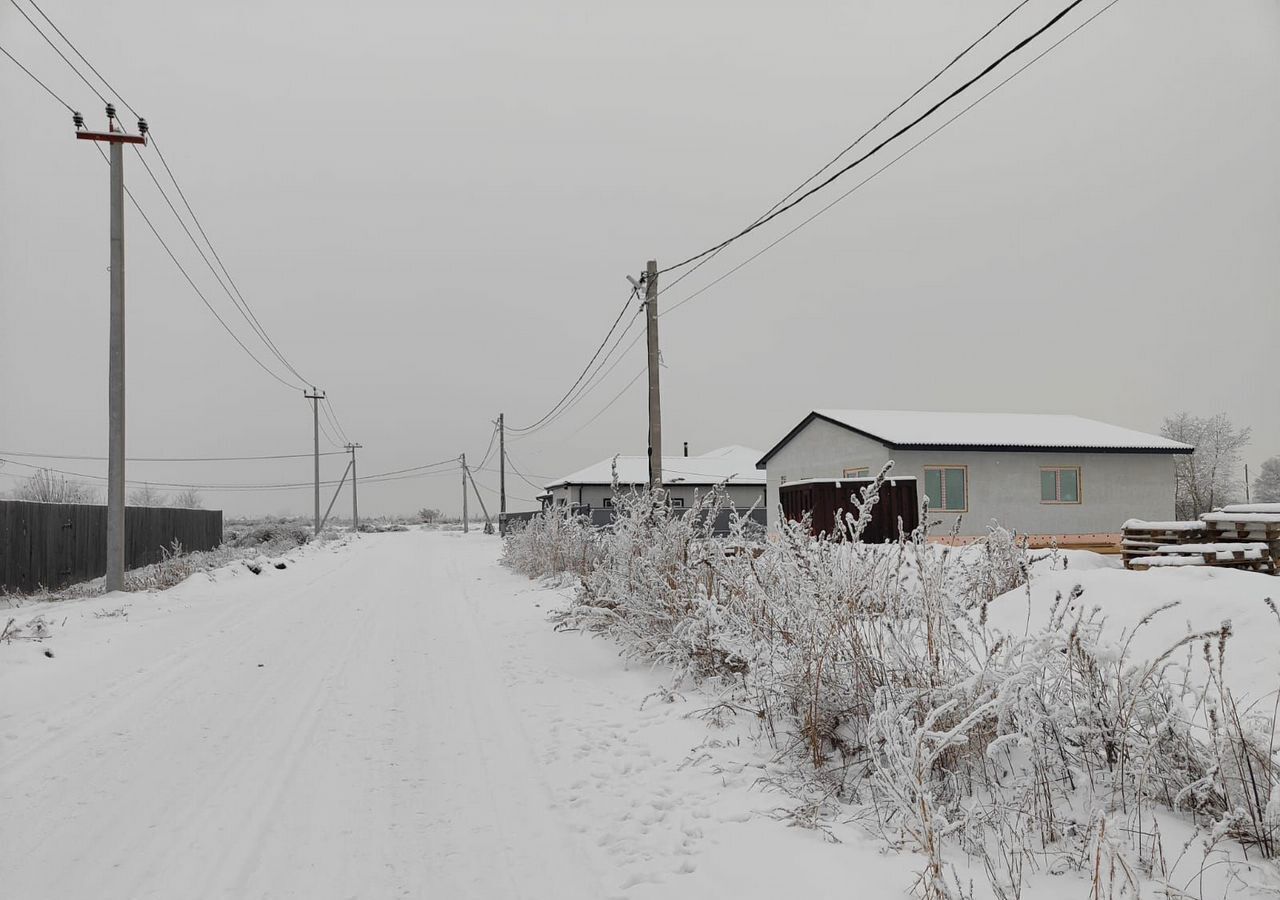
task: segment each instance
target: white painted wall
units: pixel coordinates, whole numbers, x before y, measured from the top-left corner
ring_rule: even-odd
[[[917,477],[920,495],[925,491],[925,466],[958,465],[968,466],[968,511],[961,516],[960,535],[981,535],[992,521],[1027,534],[1060,534],[1117,533],[1127,518],[1166,520],[1174,518],[1174,468],[1173,455],[1144,453],[1048,453],[1040,451],[902,451],[895,454],[879,443],[822,420],[814,420],[768,461],[767,488],[771,522],[777,518],[779,483],[808,477],[840,478],[846,468],[867,466],[873,475],[892,457],[896,475]],[[1040,502],[1040,470],[1042,466],[1080,466],[1081,504],[1047,504]],[[958,515],[931,510],[931,520],[943,521],[935,533],[949,532]]]

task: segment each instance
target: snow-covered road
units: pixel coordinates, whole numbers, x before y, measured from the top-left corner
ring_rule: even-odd
[[[69,602],[43,612],[55,625],[51,640],[0,645],[0,878],[6,898],[274,897],[548,898],[770,896],[802,890],[823,897],[852,861],[816,836],[751,813],[780,801],[747,789],[769,771],[758,750],[685,715],[700,704],[643,699],[661,683],[660,673],[627,670],[607,643],[553,632],[544,615],[557,596],[497,566],[497,539],[418,530],[302,552],[285,572],[221,571],[215,581],[201,575],[168,592]],[[866,848],[856,858],[905,888],[903,870]],[[127,605],[128,616],[102,615]]]

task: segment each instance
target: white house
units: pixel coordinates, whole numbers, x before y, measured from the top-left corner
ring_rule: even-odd
[[[943,521],[938,533],[948,531],[960,517],[960,535],[981,535],[992,521],[1029,535],[1116,535],[1126,519],[1168,520],[1174,517],[1174,456],[1193,452],[1194,447],[1167,439],[1072,415],[971,413],[814,409],[757,462],[767,473],[767,497],[771,518],[779,508],[779,486],[791,480],[873,475],[891,459],[895,475],[916,477],[920,494],[930,499],[930,519]]]
[[[692,505],[695,490],[705,493],[713,485],[724,484],[733,506],[745,509],[755,505],[763,509],[766,475],[755,467],[762,454],[759,450],[735,445],[720,448],[698,456],[663,456],[663,482],[671,504],[676,507]],[[614,458],[608,458],[545,485],[545,499],[556,505],[595,509],[612,506]],[[618,456],[616,462],[619,485],[624,490],[644,487],[648,481],[648,458],[644,456]]]

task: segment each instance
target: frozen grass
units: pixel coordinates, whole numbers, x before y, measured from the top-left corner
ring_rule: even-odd
[[[554,512],[507,536],[503,561],[530,576],[573,580],[573,598],[557,616],[559,627],[606,635],[619,642],[625,656],[671,665],[677,681],[699,681],[730,709],[750,712],[793,770],[806,798],[793,815],[805,823],[850,810],[893,846],[912,847],[923,860],[915,887],[922,898],[974,897],[950,861],[963,853],[988,876],[977,896],[1020,898],[1037,875],[1074,870],[1090,882],[1089,897],[1134,896],[1149,888],[1186,897],[1186,870],[1273,884],[1280,811],[1280,775],[1274,761],[1275,710],[1240,709],[1222,675],[1230,657],[1231,625],[1178,635],[1150,659],[1132,653],[1134,637],[1158,625],[1177,603],[1161,604],[1117,642],[1103,635],[1104,617],[1080,604],[1081,589],[1059,595],[1045,623],[1031,625],[1031,562],[1024,543],[1000,527],[964,550],[928,542],[927,526],[894,545],[859,544],[881,481],[852,503],[839,542],[815,542],[804,524],[784,523],[763,545],[747,541],[741,521],[727,538],[714,538],[706,525],[726,500],[716,490],[676,513],[647,491],[616,496],[618,519],[609,530],[592,530],[583,519]],[[1024,589],[1028,624],[1021,634],[1001,633],[987,623],[994,598]],[[1201,659],[1210,677],[1198,685],[1177,676],[1177,661],[1190,653]],[[1179,835],[1180,853],[1165,847],[1160,829]],[[1051,553],[1041,564],[1066,564]]]

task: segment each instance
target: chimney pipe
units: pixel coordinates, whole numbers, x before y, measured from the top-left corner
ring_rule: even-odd
[[[688,457],[689,454],[688,449],[688,442],[686,441],[683,443],[684,457]]]

